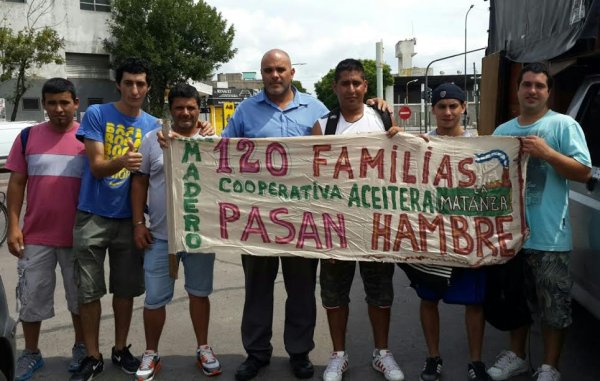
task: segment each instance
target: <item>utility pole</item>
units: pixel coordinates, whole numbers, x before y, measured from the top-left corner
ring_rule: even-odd
[[[377,85],[376,83],[377,97],[383,99],[384,95],[383,82],[383,42],[381,41],[376,43],[376,71]]]
[[[469,13],[473,8],[475,4],[471,4],[468,10],[465,15],[464,38],[464,88],[466,99],[466,104],[468,108],[468,100],[467,77],[467,20]],[[465,113],[463,119],[463,123],[465,130],[467,126],[467,113]]]
[[[475,121],[477,125],[477,129],[479,130],[479,105],[480,103],[479,96],[478,81],[475,62],[473,62],[474,83],[473,90],[473,96],[475,107]]]

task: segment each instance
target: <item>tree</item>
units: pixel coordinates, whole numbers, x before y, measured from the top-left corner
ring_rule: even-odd
[[[292,83],[292,84],[297,90],[301,92],[306,93],[306,90],[302,85],[301,81],[297,80],[293,80]]]
[[[164,100],[167,89],[173,84],[191,79],[199,81],[205,79],[223,63],[228,62],[234,55],[237,49],[232,49],[234,34],[233,26],[227,27],[227,22],[215,8],[210,6],[203,1],[185,0],[112,0],[111,5],[112,18],[107,22],[113,38],[104,41],[105,48],[113,56],[113,66],[117,66],[128,57],[139,57],[148,60],[152,71],[152,82],[148,97],[148,112],[159,117],[164,115]]]
[[[332,88],[335,76],[335,69],[333,68],[315,84],[315,89],[318,99],[320,100],[330,109],[338,107],[338,102],[337,97]],[[358,59],[363,64],[365,71],[365,78],[368,82],[368,90],[364,98],[367,99],[376,97],[376,64],[375,60],[367,59]],[[389,65],[385,64],[383,66],[383,87],[393,85],[394,81],[393,77],[391,74],[391,69]]]
[[[35,28],[39,18],[48,11],[53,4],[52,0],[31,1],[27,10],[27,26],[21,30],[15,32],[7,26],[0,27],[0,65],[4,69],[0,75],[0,83],[14,78],[16,83],[13,95],[8,98],[14,105],[10,119],[13,122],[16,118],[21,99],[30,86],[28,79],[30,75],[30,69],[51,63],[60,64],[64,63],[63,54],[58,52],[64,47],[64,41],[55,30],[48,26]],[[5,22],[8,15],[4,15]]]

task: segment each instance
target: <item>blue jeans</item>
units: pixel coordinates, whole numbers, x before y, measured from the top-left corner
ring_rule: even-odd
[[[169,303],[173,297],[175,279],[171,278],[169,274],[169,262],[168,245],[167,241],[155,238],[153,244],[145,251],[144,260],[144,273],[146,288],[145,307],[149,309],[157,309],[162,307]],[[177,254],[178,260],[183,261],[185,276],[185,288],[188,294],[195,296],[202,297],[210,295],[213,290],[213,276],[215,253],[205,254],[191,254],[182,252]]]

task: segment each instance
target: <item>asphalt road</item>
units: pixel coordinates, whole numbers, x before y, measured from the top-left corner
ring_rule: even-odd
[[[212,311],[209,340],[223,366],[223,374],[216,379],[233,381],[235,369],[245,357],[240,337],[240,324],[244,297],[243,276],[239,255],[218,255],[215,266],[214,291],[211,297]],[[176,282],[175,300],[167,307],[167,320],[159,349],[162,359],[162,368],[155,380],[197,380],[206,378],[194,365],[195,341],[187,309],[187,297],[183,287],[183,278]],[[396,294],[392,311],[390,347],[406,376],[407,381],[418,380],[426,353],[418,318],[418,300],[401,270],[397,269],[394,280]],[[576,304],[574,310],[574,325],[570,329],[561,363],[563,381],[600,381],[600,322]],[[70,377],[66,370],[73,341],[73,336],[59,273],[55,300],[55,317],[43,323],[40,344],[46,365],[34,374],[33,380],[66,380]],[[346,347],[350,357],[350,367],[345,376],[346,381],[384,380],[382,376],[370,368],[370,358],[373,345],[361,281],[357,272],[351,295],[351,308]],[[468,353],[465,336],[463,307],[441,304],[442,334],[441,350],[444,361],[443,381],[467,380]],[[260,372],[257,381],[293,380],[282,341],[283,317],[285,294],[281,275],[276,284],[273,336],[274,353],[270,366]],[[324,309],[319,307],[315,335],[315,348],[310,355],[316,367],[314,380],[321,379],[331,348]],[[13,318],[15,314],[14,290],[16,283],[16,260],[3,245],[0,249],[0,272],[6,288]],[[102,299],[102,314],[100,346],[106,360],[114,339],[113,319],[110,296]],[[143,298],[136,298],[129,340],[133,354],[140,356],[144,348],[143,322],[142,318]],[[507,336],[488,325],[486,332],[483,360],[488,364],[492,363],[496,354],[507,345]],[[542,354],[539,325],[534,325],[531,335],[530,356],[532,364],[537,368]],[[102,380],[130,380],[131,376],[126,375],[107,362]],[[22,331],[18,329],[17,349],[22,349],[24,345]],[[0,175],[0,190],[5,187],[6,175]],[[532,380],[528,375],[512,379],[516,381]]]

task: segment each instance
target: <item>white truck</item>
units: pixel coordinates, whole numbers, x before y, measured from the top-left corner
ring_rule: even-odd
[[[482,67],[481,96],[481,118],[478,131],[482,135],[491,134],[498,125],[516,116],[519,109],[517,97],[517,76],[523,64],[534,62],[545,62],[555,80],[549,102],[553,110],[571,115],[582,125],[591,155],[594,177],[586,184],[572,182],[570,186],[570,213],[572,218],[574,246],[571,270],[574,277],[573,297],[600,320],[600,186],[598,182],[600,178],[600,0],[547,0],[543,1],[519,0],[490,0],[490,17],[488,46]]]
[[[0,122],[0,172],[4,172],[4,165],[9,153],[15,139],[23,128],[36,124],[38,122],[30,121],[20,121],[18,122]]]

